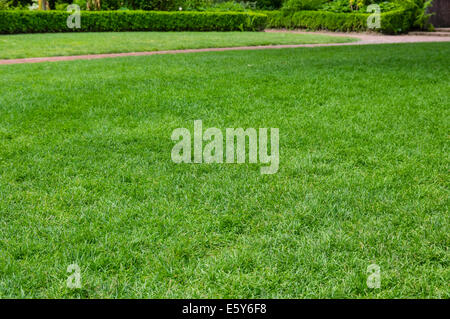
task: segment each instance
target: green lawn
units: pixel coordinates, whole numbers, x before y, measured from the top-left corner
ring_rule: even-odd
[[[180,298],[185,297],[254,298],[440,297],[449,298],[449,193],[448,164],[450,92],[450,43],[413,44],[221,52],[0,66],[0,297],[111,297]],[[280,169],[275,175],[260,175],[259,164],[176,164],[171,161],[171,132],[178,127],[192,128],[195,119],[202,119],[204,127],[275,127],[280,129]],[[67,266],[74,263],[80,265],[82,289],[66,288]],[[374,262],[381,267],[381,289],[368,289],[366,268]]]
[[[355,38],[322,35],[281,33],[253,32],[106,32],[102,33],[66,33],[42,34],[0,35],[0,59],[22,58],[103,53],[111,53],[184,49],[267,45],[280,44],[303,44],[326,43],[355,42]]]

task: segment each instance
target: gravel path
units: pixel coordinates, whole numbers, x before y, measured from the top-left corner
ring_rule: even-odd
[[[341,32],[337,32],[317,31],[311,32],[300,30],[269,29],[264,32],[283,32],[287,33],[308,34],[322,34],[331,36],[335,36],[350,37],[359,39],[360,41],[356,43],[349,43],[354,45],[363,44],[378,44],[401,43],[407,43],[430,42],[450,42],[450,37],[435,36],[434,37],[430,31],[430,35],[410,35],[406,34],[398,35],[386,35],[378,33],[361,33],[351,32],[347,33]]]
[[[65,61],[85,59],[93,59],[110,58],[132,56],[138,56],[185,53],[208,52],[246,50],[276,49],[289,48],[312,47],[337,46],[360,45],[376,44],[399,43],[439,42],[450,42],[450,37],[435,36],[429,35],[385,35],[374,33],[349,33],[327,32],[313,32],[290,30],[267,30],[264,32],[284,32],[306,34],[321,34],[333,36],[353,37],[359,39],[359,42],[341,43],[317,44],[281,45],[255,46],[227,47],[228,48],[213,48],[195,49],[177,50],[155,51],[137,52],[121,53],[99,54],[68,56],[47,57],[16,59],[8,59],[0,60],[0,65],[11,64],[50,62]]]

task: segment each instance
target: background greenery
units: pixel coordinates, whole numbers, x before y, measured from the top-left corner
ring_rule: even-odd
[[[292,10],[296,11],[305,10],[322,10],[336,12],[347,12],[360,11],[365,12],[368,5],[376,3],[381,7],[382,11],[397,10],[404,6],[409,6],[413,5],[421,8],[431,3],[431,0],[266,0],[244,1],[222,0],[101,0],[99,9],[104,10],[117,10],[121,9],[138,10],[167,10],[177,11],[181,8],[185,10],[203,11],[208,10],[233,11],[239,11],[260,9],[265,10],[274,10],[282,8],[286,10]],[[51,9],[59,9],[64,10],[68,3],[75,3],[80,5],[83,10],[87,9],[86,7],[87,1],[93,0],[49,0]],[[33,0],[0,0],[0,8],[25,8],[33,3]],[[92,10],[96,6],[91,6]]]
[[[100,2],[101,6],[101,10],[117,10],[123,8],[134,10],[177,10],[181,7],[185,10],[200,10],[208,8],[221,8],[225,10],[229,9],[240,10],[244,8],[263,9],[267,9],[271,10],[280,8],[283,0],[266,0],[244,1],[216,0],[103,0]],[[58,5],[63,4],[74,3],[78,4],[84,9],[86,9],[87,0],[49,0],[50,7],[53,9],[64,7]],[[34,0],[0,0],[0,3],[7,5],[11,8],[18,7],[25,7],[32,4]]]
[[[99,15],[83,13],[85,17],[82,29],[77,31],[115,31],[158,30],[162,31],[175,30],[200,30],[204,31],[237,30],[257,30],[263,28],[262,18],[257,18],[259,26],[254,26],[252,21],[246,23],[240,19],[236,20],[229,16],[228,22],[221,19],[217,20],[217,15],[206,15],[201,17],[208,17],[208,22],[202,21],[203,26],[195,27],[198,22],[193,19],[183,19],[179,15],[168,16],[164,19],[158,21],[139,18],[143,14],[131,10],[171,11],[216,13],[223,12],[233,12],[250,13],[256,10],[269,16],[268,27],[289,28],[305,28],[313,30],[322,29],[334,31],[367,31],[368,5],[375,3],[379,4],[382,13],[381,22],[381,29],[375,30],[390,34],[404,33],[412,29],[432,29],[429,19],[430,14],[426,12],[432,0],[392,0],[388,1],[372,0],[300,0],[245,2],[206,0],[171,0],[167,1],[155,0],[105,0],[97,4],[98,8],[90,1],[88,6],[86,0],[74,0],[82,9],[97,10],[110,13]],[[65,32],[74,31],[65,27],[65,15],[59,12],[51,15],[37,15],[33,17],[27,14],[24,18],[23,10],[17,10],[12,14],[10,10],[3,12],[0,21],[0,33],[45,32]],[[11,9],[23,9],[26,4],[25,0],[0,0],[0,10]],[[51,7],[60,10],[65,10],[67,3],[52,2]],[[148,13],[148,18],[156,15]],[[124,11],[131,14],[124,16]],[[111,12],[121,12],[118,15]]]

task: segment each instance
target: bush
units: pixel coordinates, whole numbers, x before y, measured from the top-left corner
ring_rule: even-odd
[[[284,0],[253,0],[257,2],[256,7],[257,5],[257,8],[265,10],[273,10],[278,9],[281,7]],[[253,1],[252,0],[248,0],[251,1]]]
[[[337,0],[329,2],[328,2],[322,5],[320,9],[320,10],[338,13],[347,13],[352,12],[352,9],[349,0]]]
[[[5,10],[9,9],[9,2],[5,0],[0,0],[0,10]]]
[[[185,6],[182,4],[189,1],[177,0],[129,0],[125,1],[121,0],[101,0],[101,10],[118,10],[123,7],[125,7],[131,10],[147,10],[168,11],[172,11],[177,10],[181,6]]]
[[[86,10],[87,6],[87,0],[73,0],[72,3],[77,5],[79,6],[81,10]]]
[[[317,10],[328,0],[288,0],[284,3],[283,7],[283,11],[291,11],[312,10]]]
[[[318,30],[323,29],[333,31],[362,31],[366,29],[366,22],[368,15],[364,14],[358,14],[336,13],[320,11],[299,11],[291,14],[288,14],[284,12],[279,12],[270,16],[268,24],[272,27],[285,28],[291,29],[296,28],[304,28],[314,30]]]
[[[277,9],[281,7],[282,0],[222,0],[182,0],[183,6],[182,4],[183,10],[208,11],[235,11],[233,12],[247,11],[257,9],[261,9],[270,10]]]
[[[66,11],[69,4],[67,3],[56,3],[55,6],[55,10],[64,11]]]
[[[396,2],[390,2],[383,0],[368,0],[364,1],[360,0],[356,1],[357,0],[336,0],[324,3],[319,10],[340,13],[358,12],[362,13],[366,13],[368,5],[373,4],[378,4],[380,7],[380,11],[383,12],[399,10],[404,8],[400,3]]]
[[[0,10],[28,10],[28,6],[32,4],[32,0],[0,0]]]
[[[9,0],[10,4],[9,7],[12,8],[10,7],[24,8],[28,8],[26,7],[32,4],[32,0]],[[8,2],[7,0],[6,2]]]
[[[66,24],[67,18],[70,13],[61,11],[0,11],[0,33],[32,33],[86,31],[92,32],[111,31],[231,31],[246,30],[251,31],[264,29],[267,21],[267,16],[257,13],[215,12],[168,12],[146,11],[81,11],[81,29],[69,29]]]
[[[392,34],[403,33],[409,31],[413,27],[413,23],[414,19],[413,12],[410,10],[404,9],[406,10],[399,10],[387,12],[381,14],[381,32],[388,34]]]
[[[321,29],[333,31],[367,31],[367,19],[370,14],[364,13],[337,13],[322,11],[300,11],[290,14],[280,11],[274,11],[271,13],[265,12],[268,17],[268,27],[275,28],[286,28],[290,29],[297,28],[304,28],[314,30],[319,30]],[[394,34],[406,32],[411,28],[413,22],[411,10],[398,10],[384,13],[381,13],[381,27],[380,32],[388,34]]]
[[[429,21],[431,14],[427,13],[427,9],[431,6],[433,0],[398,0],[396,1],[404,7],[409,9],[412,13],[413,19],[413,27],[417,29],[428,29],[432,28]]]
[[[211,5],[202,7],[202,8],[198,7],[194,9],[198,10],[209,11],[223,12],[227,11],[240,12],[247,11],[251,9],[252,9],[251,3],[247,2],[240,2],[240,3],[233,1],[227,1],[223,2],[213,3]]]

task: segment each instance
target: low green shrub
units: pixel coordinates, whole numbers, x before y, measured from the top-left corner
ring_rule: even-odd
[[[67,3],[56,3],[55,6],[55,10],[63,11],[67,11],[66,10],[69,4]]]
[[[5,0],[0,0],[0,10],[5,10],[9,9],[9,5],[10,5],[9,1]]]
[[[352,9],[349,0],[334,0],[336,1],[327,2],[323,4],[319,10],[332,12],[339,13],[348,13],[352,12]]]
[[[8,0],[7,2],[11,3],[10,4],[10,8],[13,7],[22,8],[26,8],[30,5],[32,4],[33,0]]]
[[[408,9],[412,12],[413,20],[413,28],[418,29],[431,29],[433,28],[429,21],[431,14],[427,12],[429,7],[432,5],[432,0],[396,0],[399,4]]]
[[[368,5],[377,4],[380,8],[380,12],[385,12],[399,10],[406,7],[399,2],[388,1],[382,0],[334,0],[329,2],[325,2],[318,10],[340,13],[348,13],[352,12],[357,13],[366,13]]]
[[[367,31],[367,18],[371,15],[367,13],[338,13],[322,11],[300,11],[289,14],[281,11],[273,11],[271,12],[264,12],[268,17],[268,27],[273,28],[285,28],[289,29],[300,28],[304,28],[312,30],[319,30],[342,31],[346,32],[351,31]],[[378,31],[388,34],[394,34],[406,32],[412,27],[412,17],[411,10],[404,10],[398,10],[389,12],[381,13],[381,27]]]
[[[81,28],[69,29],[66,24],[67,19],[70,13],[61,11],[0,11],[0,33],[35,33],[85,31],[90,32],[115,31],[240,31],[254,31],[264,29],[267,22],[267,16],[259,13],[215,12],[170,12],[148,11],[81,11]]]
[[[286,11],[292,11],[311,10],[317,10],[328,0],[287,0],[283,5],[283,10]]]
[[[408,32],[413,26],[414,19],[413,14],[411,10],[406,9],[404,10],[399,10],[386,12],[381,14],[381,32],[388,34],[395,34]]]
[[[203,11],[210,11],[225,12],[227,11],[240,12],[252,10],[252,9],[256,7],[254,6],[255,2],[241,2],[229,1],[226,1],[222,2],[216,2],[209,4],[211,5],[206,5],[202,7],[188,8],[188,10]]]
[[[75,4],[79,6],[81,10],[86,10],[87,8],[87,4],[88,0],[73,0],[72,3]]]
[[[180,6],[184,7],[186,2],[191,2],[196,0],[129,0],[125,1],[121,0],[101,0],[101,10],[118,10],[121,8],[127,8],[131,10],[146,10],[169,11],[177,10]],[[82,9],[86,9],[83,6]]]
[[[257,8],[265,10],[272,10],[279,9],[282,5],[282,3],[286,0],[249,0],[252,1],[256,1],[256,4]]]
[[[218,10],[221,6],[226,11],[236,11],[234,10],[227,10],[231,8],[251,6],[260,9],[266,9],[268,10],[280,8],[283,0],[129,0],[125,1],[121,0],[101,0],[101,6],[102,10],[116,10],[123,6],[131,10],[147,10],[170,11],[178,11],[181,6],[183,11],[192,11],[196,10],[201,11],[205,11],[208,9],[214,9]]]

